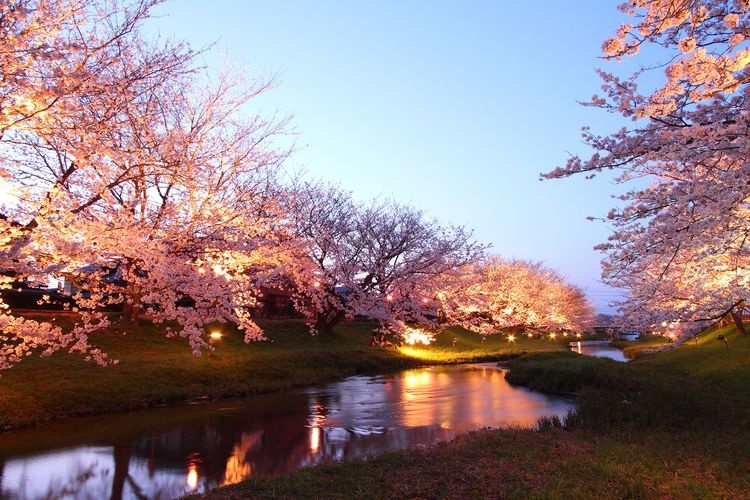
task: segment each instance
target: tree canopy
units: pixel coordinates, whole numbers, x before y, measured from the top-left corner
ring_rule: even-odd
[[[748,160],[750,109],[750,45],[750,7],[747,2],[730,0],[675,1],[659,0],[634,0],[619,7],[634,20],[619,27],[615,36],[603,43],[604,59],[615,61],[638,54],[642,47],[653,46],[666,63],[644,67],[626,79],[601,70],[604,95],[594,96],[588,104],[621,115],[631,124],[610,135],[600,136],[584,128],[584,139],[595,151],[588,159],[576,156],[544,177],[555,178],[583,173],[592,176],[606,169],[619,172],[618,183],[647,179],[650,183],[644,187],[634,187],[622,196],[624,208],[612,210],[607,216],[614,229],[609,241],[598,247],[605,255],[602,267],[605,282],[628,290],[628,298],[619,304],[628,321],[647,328],[664,323],[677,324],[688,335],[724,315],[737,313],[744,305],[750,289],[750,164]],[[664,82],[653,91],[641,92],[645,76],[663,68]]]
[[[285,289],[315,330],[328,329],[344,318],[365,317],[377,321],[380,329],[403,336],[415,328],[451,323],[473,326],[459,307],[486,307],[493,326],[502,326],[495,303],[511,304],[515,323],[541,328],[585,328],[585,321],[560,316],[561,311],[590,307],[580,291],[564,285],[562,278],[538,265],[518,266],[522,275],[501,277],[499,261],[485,261],[486,245],[477,242],[467,228],[439,223],[420,210],[391,200],[354,201],[348,193],[318,182],[282,183],[277,172],[291,151],[278,145],[287,128],[287,120],[252,113],[255,98],[273,87],[274,81],[261,78],[248,80],[233,72],[210,73],[196,63],[196,52],[181,43],[146,39],[139,30],[158,0],[13,0],[0,4],[0,180],[10,188],[11,200],[0,207],[0,369],[8,368],[33,353],[47,355],[60,350],[81,354],[103,365],[114,361],[89,342],[91,332],[109,329],[114,322],[141,318],[164,324],[166,334],[184,336],[196,356],[211,345],[204,326],[211,321],[232,322],[245,332],[245,341],[264,338],[251,312],[268,288]],[[71,328],[62,328],[53,317],[32,319],[3,303],[1,294],[34,277],[62,277],[70,286],[67,305],[74,313]],[[519,286],[533,292],[522,300],[499,295],[520,295]],[[474,286],[455,288],[469,277],[480,281]],[[122,314],[108,315],[107,309],[119,308]],[[470,298],[466,290],[480,291]]]
[[[81,352],[105,364],[106,356],[88,344],[88,333],[109,326],[109,317],[100,311],[101,305],[121,303],[132,318],[145,312],[152,320],[177,323],[176,333],[188,339],[195,354],[207,345],[203,325],[210,320],[233,321],[246,331],[247,338],[260,338],[263,334],[241,307],[255,300],[257,270],[277,265],[284,252],[268,252],[269,245],[280,247],[275,201],[263,195],[264,178],[287,156],[287,151],[274,149],[271,140],[284,126],[241,111],[255,96],[269,88],[269,81],[242,82],[236,75],[223,74],[208,80],[195,65],[193,51],[179,44],[146,41],[138,32],[154,1],[125,4],[93,0],[20,0],[3,4],[0,20],[3,85],[0,89],[0,173],[13,188],[14,202],[5,208],[1,222],[4,289],[28,275],[62,275],[76,286],[74,297],[79,315],[74,329],[65,332],[52,321],[33,321],[6,312],[0,315],[0,367],[6,367],[36,349],[49,353],[61,348]],[[188,297],[194,307],[177,307],[178,300]]]

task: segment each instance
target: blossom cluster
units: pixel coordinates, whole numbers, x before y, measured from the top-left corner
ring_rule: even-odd
[[[622,27],[613,39],[604,44],[605,57],[613,60],[636,54],[642,45],[657,45],[668,55],[663,84],[651,92],[640,93],[639,80],[654,69],[645,68],[626,79],[602,71],[604,97],[594,96],[589,105],[619,113],[632,124],[604,137],[585,129],[583,137],[595,152],[588,158],[571,157],[566,164],[545,175],[549,179],[584,173],[590,177],[605,170],[617,171],[619,184],[637,180],[636,187],[620,196],[624,206],[612,210],[605,219],[614,227],[609,241],[598,246],[605,256],[602,266],[604,281],[627,290],[627,298],[618,304],[629,322],[650,330],[663,323],[680,324],[679,332],[686,337],[729,314],[741,330],[742,322],[737,320],[750,292],[750,175],[748,129],[750,122],[750,49],[746,41],[750,27],[750,7],[747,2],[731,0],[704,0],[692,2],[675,2],[664,0],[633,0],[620,7],[637,21]]]

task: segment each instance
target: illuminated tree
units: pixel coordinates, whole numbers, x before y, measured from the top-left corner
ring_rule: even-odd
[[[607,218],[615,228],[609,242],[597,247],[604,252],[603,277],[610,284],[630,290],[630,298],[620,305],[631,321],[644,324],[681,321],[686,332],[696,332],[703,323],[730,313],[740,331],[744,330],[738,313],[748,296],[750,213],[750,174],[748,128],[750,121],[750,48],[746,39],[750,33],[750,8],[746,2],[712,0],[675,2],[664,0],[634,0],[619,7],[634,18],[633,24],[625,24],[603,46],[605,59],[614,60],[637,54],[642,47],[649,45],[668,61],[663,66],[666,82],[655,90],[641,94],[639,82],[655,69],[644,68],[626,80],[602,71],[604,97],[594,96],[589,104],[629,118],[631,125],[609,136],[597,136],[585,129],[583,138],[597,152],[587,159],[572,157],[565,166],[545,175],[549,178],[585,173],[591,176],[604,170],[620,171],[619,183],[637,180],[637,186],[621,197],[625,206],[611,211]],[[643,179],[649,179],[651,183],[643,188]]]
[[[643,271],[637,278],[630,276],[622,278],[622,283],[629,284],[630,294],[629,300],[622,307],[632,322],[639,321],[636,325],[645,330],[662,331],[668,324],[672,329],[679,325],[679,332],[690,335],[707,322],[714,322],[726,316],[731,317],[740,331],[743,331],[740,313],[744,305],[742,298],[734,303],[726,303],[724,310],[717,308],[717,290],[739,296],[750,287],[748,268],[750,261],[738,262],[736,255],[707,252],[699,256],[684,251],[672,256],[652,255],[647,259],[643,259]],[[665,257],[673,260],[668,264],[670,272],[661,275]]]
[[[583,292],[577,287],[569,284],[557,273],[541,264],[493,257],[462,270],[441,295],[441,304],[446,323],[456,325],[485,334],[498,333],[501,329],[513,327],[537,331],[553,331],[564,330],[581,332],[590,330],[595,316],[593,308]]]
[[[346,302],[344,295],[349,290],[344,288],[347,277],[355,267],[354,262],[347,262],[347,242],[354,238],[355,227],[353,221],[358,209],[348,193],[322,183],[312,183],[302,180],[297,180],[288,203],[287,212],[291,215],[292,223],[296,235],[305,242],[306,258],[298,260],[299,272],[295,274],[298,304],[309,303],[309,312],[313,317],[313,327],[315,331],[329,330],[347,316]]]
[[[444,276],[482,257],[484,247],[473,240],[470,233],[461,227],[444,226],[433,220],[428,220],[420,210],[390,201],[374,201],[367,204],[355,203],[347,193],[333,187],[317,184],[307,184],[298,189],[294,214],[298,235],[309,243],[309,258],[314,265],[314,283],[305,290],[306,299],[313,304],[316,328],[323,330],[330,329],[343,319],[362,316],[377,320],[383,331],[401,333],[408,324],[434,325],[437,318],[435,298]]]
[[[123,7],[112,1],[21,0],[0,6],[1,57],[8,62],[16,50],[19,60],[0,67],[3,82],[0,86],[0,171],[13,189],[15,200],[4,208],[0,224],[0,252],[3,264],[2,289],[31,274],[63,276],[74,284],[79,318],[73,329],[65,332],[52,322],[34,321],[4,311],[0,316],[0,368],[7,368],[35,350],[47,355],[59,349],[83,353],[104,364],[108,357],[88,343],[88,334],[111,323],[99,309],[109,304],[124,304],[124,317],[134,319],[144,313],[155,322],[170,321],[178,325],[175,333],[187,338],[195,354],[207,345],[203,325],[210,320],[231,321],[245,329],[247,339],[262,338],[262,333],[247,313],[264,281],[272,279],[296,246],[285,233],[276,200],[268,193],[270,172],[285,159],[287,151],[274,149],[269,141],[282,130],[284,122],[271,122],[239,111],[271,85],[265,81],[245,83],[224,74],[214,78],[194,69],[192,52],[178,45],[146,43],[137,28],[154,2],[139,2]]]

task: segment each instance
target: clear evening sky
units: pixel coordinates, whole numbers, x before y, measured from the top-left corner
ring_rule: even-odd
[[[587,290],[598,311],[605,312],[614,292],[598,282],[600,255],[591,247],[606,240],[610,230],[600,222],[589,222],[586,216],[603,216],[614,203],[610,195],[624,191],[605,176],[592,180],[581,178],[539,182],[539,174],[564,163],[569,154],[588,152],[580,137],[580,128],[585,124],[602,133],[625,125],[621,118],[579,105],[601,88],[594,68],[600,67],[620,73],[633,68],[633,63],[614,65],[599,59],[601,42],[612,35],[624,17],[616,10],[617,1],[376,1],[336,1],[174,0],[159,7],[149,29],[155,34],[188,41],[195,49],[214,44],[201,58],[210,67],[219,67],[226,59],[243,67],[250,77],[277,72],[279,86],[260,100],[257,112],[291,114],[299,149],[289,161],[290,166],[303,168],[313,176],[338,183],[361,200],[384,195],[415,206],[440,221],[470,227],[479,241],[491,243],[493,254],[544,262]]]

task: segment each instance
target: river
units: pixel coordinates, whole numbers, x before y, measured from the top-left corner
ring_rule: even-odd
[[[231,484],[255,474],[276,474],[331,460],[354,460],[392,450],[449,440],[462,432],[485,427],[532,426],[542,415],[564,415],[574,406],[570,400],[552,397],[507,384],[504,370],[491,363],[426,367],[387,375],[350,377],[340,382],[278,394],[107,416],[79,418],[31,429],[0,434],[0,498],[169,498]]]
[[[589,340],[585,341],[581,341],[571,342],[569,345],[571,350],[579,354],[596,357],[602,357],[612,359],[616,361],[625,362],[629,361],[621,349],[611,346],[610,341],[604,340]]]

